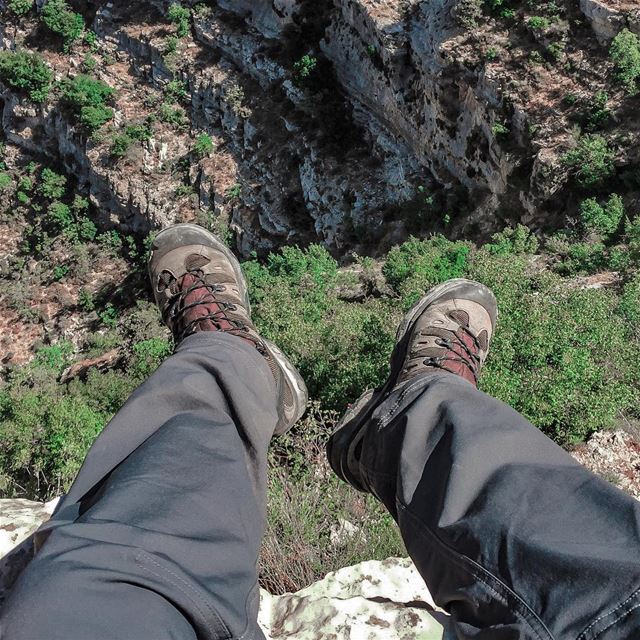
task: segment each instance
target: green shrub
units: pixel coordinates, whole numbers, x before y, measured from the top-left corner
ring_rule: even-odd
[[[114,89],[102,81],[83,74],[81,74],[71,79],[66,79],[61,84],[61,98],[63,102],[73,113],[79,123],[92,134],[113,118],[113,109],[106,104],[112,99],[115,93]]]
[[[188,35],[189,31],[191,14],[189,10],[177,4],[173,4],[168,8],[167,17],[169,21],[176,25],[177,29],[176,34],[179,39]]]
[[[590,198],[582,202],[580,206],[580,213],[582,222],[586,230],[596,232],[606,237],[616,232],[624,216],[624,206],[622,198],[616,194],[612,194],[607,202],[602,207],[595,198]]]
[[[5,172],[0,172],[0,192],[5,191],[13,182],[11,175]]]
[[[613,39],[610,49],[610,55],[616,66],[616,74],[617,78],[625,87],[628,93],[635,95],[638,91],[637,81],[640,76],[640,40],[636,34],[631,32],[625,28]]]
[[[537,238],[528,228],[523,225],[518,225],[515,229],[511,228],[507,228],[492,237],[492,242],[486,246],[487,250],[497,255],[513,255],[532,254],[536,252],[539,244]]]
[[[48,217],[51,222],[53,227],[58,233],[62,233],[66,235],[74,234],[75,222],[69,206],[61,202],[52,202],[48,209]]]
[[[337,275],[337,264],[324,248],[312,246],[305,250],[289,247],[276,254],[271,254],[264,265],[254,261],[245,263],[245,271],[249,280],[254,312],[254,320],[265,337],[277,340],[279,345],[292,359],[299,368],[313,396],[323,402],[325,407],[341,409],[363,389],[380,382],[388,366],[387,356],[392,346],[395,328],[390,318],[397,318],[398,312],[386,301],[375,301],[365,307],[347,303],[338,299],[335,287]]]
[[[592,188],[598,186],[615,173],[614,159],[615,155],[609,147],[605,138],[599,135],[587,135],[580,138],[576,147],[562,156],[563,163],[573,169],[578,183],[585,188]]]
[[[537,31],[544,31],[549,29],[551,23],[549,19],[543,16],[532,16],[527,20],[527,24],[532,30]]]
[[[175,107],[164,102],[160,107],[159,116],[160,120],[166,123],[174,126],[179,129],[185,129],[188,125],[188,119],[183,108],[178,106]]]
[[[306,54],[294,63],[294,75],[297,80],[305,80],[310,77],[310,76],[317,67],[317,58],[308,54]]]
[[[200,158],[206,157],[212,154],[215,148],[212,138],[208,134],[204,133],[197,137],[194,146],[193,151],[196,156]]]
[[[12,88],[25,92],[33,102],[38,103],[44,102],[49,94],[53,75],[39,54],[23,52],[0,51],[0,79]]]
[[[49,29],[63,38],[65,50],[68,50],[73,42],[81,36],[84,29],[84,21],[83,16],[71,10],[71,9],[65,0],[47,0],[40,14],[40,18]]]
[[[115,157],[118,158],[125,156],[128,151],[133,143],[132,138],[125,134],[117,134],[113,139],[110,149],[110,154]]]
[[[499,302],[500,321],[486,369],[481,378],[482,389],[510,404],[548,435],[563,444],[580,441],[596,430],[613,426],[622,413],[635,411],[638,390],[635,360],[640,354],[638,344],[630,340],[629,327],[616,312],[618,301],[616,295],[603,290],[578,290],[567,287],[559,277],[548,274],[534,275],[529,272],[526,256],[496,256],[482,248],[472,262],[469,275],[493,288]]]
[[[40,180],[38,187],[38,193],[43,197],[49,200],[57,200],[63,197],[66,193],[67,179],[64,175],[59,174],[48,168],[44,168],[41,173]]]
[[[500,122],[497,122],[492,125],[491,130],[494,136],[499,137],[503,137],[509,135],[510,129]]]
[[[7,4],[8,9],[16,16],[21,17],[27,14],[32,9],[34,4],[33,0],[9,0]]]
[[[590,101],[588,110],[585,119],[585,126],[586,130],[592,132],[602,128],[608,123],[611,118],[611,112],[607,106],[609,98],[608,94],[604,91],[598,91]]]
[[[462,242],[452,242],[441,236],[435,236],[428,240],[420,240],[416,238],[411,238],[401,246],[393,248],[387,256],[383,269],[383,273],[388,283],[402,296],[404,309],[407,309],[422,296],[427,289],[446,280],[463,276],[466,269],[470,246]]]

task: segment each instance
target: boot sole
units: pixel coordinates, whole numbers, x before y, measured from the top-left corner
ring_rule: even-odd
[[[327,444],[327,454],[331,467],[339,477],[361,491],[367,491],[362,478],[357,473],[357,459],[356,450],[365,435],[365,428],[372,414],[394,387],[405,359],[408,347],[407,336],[411,334],[416,321],[435,300],[446,300],[449,293],[458,292],[464,286],[464,296],[482,304],[480,299],[490,292],[494,307],[489,311],[494,329],[497,321],[498,311],[493,293],[485,286],[463,278],[450,280],[433,288],[408,311],[398,328],[396,335],[396,344],[391,359],[391,373],[379,391],[366,390],[341,419]]]
[[[292,417],[278,424],[275,431],[275,435],[281,435],[285,433],[301,418],[305,411],[308,401],[308,391],[305,383],[295,367],[281,350],[273,343],[263,338],[263,341],[283,373],[291,397],[293,401],[293,413]]]

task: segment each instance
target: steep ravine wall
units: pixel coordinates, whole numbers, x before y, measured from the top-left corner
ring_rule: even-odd
[[[9,141],[60,158],[106,219],[134,231],[197,218],[203,210],[229,221],[242,254],[269,250],[286,243],[322,242],[341,255],[349,248],[365,254],[382,251],[412,232],[446,231],[451,234],[483,238],[507,222],[522,221],[534,227],[553,223],[567,200],[567,170],[558,159],[571,144],[570,123],[550,102],[552,94],[589,86],[605,53],[588,41],[578,55],[594,58],[582,64],[578,80],[538,71],[540,89],[530,88],[532,71],[518,60],[518,36],[493,26],[484,33],[463,31],[457,18],[462,0],[324,0],[313,5],[296,0],[218,1],[193,14],[191,35],[180,45],[178,62],[168,66],[163,48],[172,29],[162,17],[170,3],[152,0],[132,8],[113,3],[93,3],[100,51],[117,61],[96,73],[119,91],[116,125],[145,116],[145,93],[160,94],[173,77],[187,83],[190,131],[161,127],[136,160],[118,165],[109,158],[108,145],[85,139],[54,105],[35,109],[4,88],[2,126]],[[217,149],[214,156],[197,161],[190,155],[193,133],[206,132],[215,137]],[[293,71],[294,61],[307,52],[319,61],[312,83],[298,82]],[[594,0],[582,0],[581,9],[600,39],[603,23]],[[0,37],[3,49],[19,45],[20,35],[7,26]],[[167,166],[180,160],[190,161],[187,177]],[[437,194],[437,211],[422,206],[423,194]],[[196,197],[175,197],[185,182],[195,190]],[[487,49],[498,51],[498,59],[486,60]],[[55,70],[60,77],[70,71],[62,65]],[[225,196],[233,185],[238,185],[233,199]],[[619,16],[607,17],[607,24],[617,25]],[[70,72],[76,74],[79,60],[72,61]]]

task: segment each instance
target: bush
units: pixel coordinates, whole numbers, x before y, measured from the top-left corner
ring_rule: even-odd
[[[294,63],[294,75],[297,80],[306,80],[317,67],[317,58],[308,54],[307,54]]]
[[[206,157],[212,154],[215,148],[212,138],[208,134],[204,133],[197,137],[193,150],[194,153],[197,157],[202,158]]]
[[[599,135],[587,135],[581,137],[576,148],[566,153],[562,158],[563,163],[573,169],[578,183],[585,188],[592,188],[598,186],[615,173],[614,161],[615,155],[609,147],[605,138]]]
[[[325,407],[341,410],[365,388],[381,382],[388,366],[387,357],[393,345],[394,319],[398,317],[398,311],[387,301],[373,301],[367,306],[352,305],[339,299],[336,292],[337,264],[324,248],[312,246],[307,249],[287,248],[276,254],[271,254],[264,266],[254,261],[245,264],[254,308],[253,317],[260,331],[269,339],[277,340],[279,345],[299,368],[314,398],[319,399]]]
[[[0,172],[0,192],[5,191],[13,182],[12,178],[8,173],[4,172]]]
[[[596,232],[600,234],[605,238],[616,232],[624,216],[624,206],[622,198],[616,194],[612,194],[607,202],[602,207],[594,197],[583,201],[580,206],[580,212],[582,223],[587,231]]]
[[[462,277],[464,275],[471,246],[462,242],[452,242],[441,236],[436,236],[428,240],[419,240],[415,238],[411,238],[401,246],[393,248],[387,256],[383,269],[383,273],[388,283],[402,296],[404,309],[408,309],[431,287],[452,278]]]
[[[0,54],[0,79],[11,88],[25,92],[33,102],[38,103],[44,102],[49,95],[53,74],[39,55],[34,53],[3,51]]]
[[[20,18],[30,12],[33,7],[33,0],[8,0],[7,6],[12,13]]]
[[[640,356],[640,346],[632,338],[632,327],[616,312],[618,300],[616,295],[603,290],[578,290],[567,287],[559,277],[548,274],[529,274],[526,256],[496,256],[482,248],[475,257],[469,270],[469,275],[491,287],[497,296],[500,310],[499,328],[496,334],[486,369],[481,377],[481,389],[508,403],[528,418],[543,431],[561,444],[574,443],[583,440],[596,430],[613,426],[621,414],[638,412],[634,404],[637,400],[638,390],[635,359]]]
[[[635,95],[638,91],[637,81],[640,76],[640,40],[637,35],[625,28],[613,39],[610,49],[610,54],[616,66],[616,74],[617,78],[625,87],[628,93]]]
[[[71,44],[81,36],[84,29],[84,20],[82,16],[71,9],[65,0],[47,0],[40,14],[41,20],[49,29],[63,38],[65,51],[69,49]]]
[[[59,174],[48,168],[44,168],[41,173],[40,179],[40,183],[38,187],[38,193],[43,197],[49,200],[56,200],[62,198],[66,192],[67,178],[63,175]]]
[[[185,37],[189,32],[191,14],[189,10],[177,4],[172,4],[169,8],[167,14],[168,20],[177,26],[176,35],[180,38]]]
[[[178,106],[174,107],[168,103],[163,103],[160,108],[159,117],[161,121],[174,126],[179,129],[185,129],[188,125],[188,119],[183,108]]]
[[[61,85],[61,98],[64,104],[70,109],[80,124],[93,133],[113,118],[113,109],[106,104],[113,98],[115,91],[104,82],[86,75],[81,74],[72,79],[63,81]]]
[[[125,134],[120,134],[115,136],[112,142],[110,149],[110,154],[117,158],[124,157],[131,146],[133,142],[132,138]]]

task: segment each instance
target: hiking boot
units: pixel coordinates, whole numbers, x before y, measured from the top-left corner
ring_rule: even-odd
[[[328,443],[327,452],[331,466],[338,476],[361,491],[366,491],[359,469],[359,455],[363,438],[373,412],[390,394],[413,380],[430,373],[441,371],[456,375],[477,386],[478,376],[487,356],[497,319],[497,302],[491,290],[481,284],[463,279],[455,279],[444,283],[430,290],[406,315],[397,331],[395,348],[392,355],[390,376],[380,389],[367,391],[348,409]]]
[[[161,231],[154,240],[148,266],[154,295],[164,321],[173,334],[176,345],[188,336],[200,331],[220,331],[244,340],[255,348],[266,360],[274,376],[279,397],[278,408],[279,419],[275,434],[285,433],[304,413],[308,397],[306,386],[296,369],[276,346],[259,335],[252,322],[247,286],[240,264],[233,254],[215,235],[194,224],[179,224]]]

